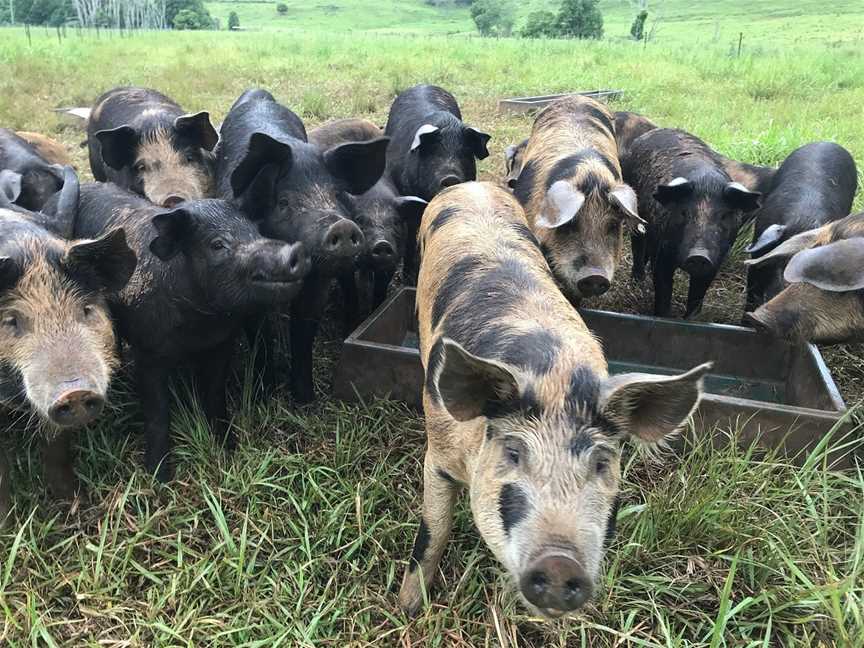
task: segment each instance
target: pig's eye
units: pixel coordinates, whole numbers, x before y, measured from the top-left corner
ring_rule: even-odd
[[[619,229],[619,223],[614,221],[607,226],[607,233],[610,235],[615,235],[618,233]]]
[[[609,466],[609,461],[608,457],[602,456],[596,459],[594,467],[595,467],[595,472],[599,475],[604,475],[608,472]]]
[[[224,240],[219,239],[213,240],[210,245],[212,251],[223,251],[228,249],[227,245]]]
[[[190,153],[186,155],[186,161],[189,163],[193,163],[197,160],[196,159],[195,155]]]
[[[143,172],[146,170],[147,166],[145,162],[139,162],[134,165],[134,170],[139,173]]]
[[[83,306],[83,311],[84,317],[88,319],[93,317],[96,313],[95,307],[89,304]]]
[[[288,209],[290,205],[290,201],[286,198],[280,198],[277,203],[280,210],[286,210]]]
[[[519,466],[522,459],[522,449],[518,443],[512,442],[507,442],[504,447],[504,455],[507,463],[513,466]]]
[[[14,334],[17,334],[19,330],[19,323],[17,318],[13,315],[9,315],[4,317],[0,320],[0,324],[6,329]]]

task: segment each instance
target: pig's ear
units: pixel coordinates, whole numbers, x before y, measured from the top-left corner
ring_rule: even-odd
[[[664,376],[640,373],[630,373],[613,376],[606,380],[601,392],[600,415],[621,432],[646,443],[657,443],[675,432],[685,423],[697,406],[702,395],[704,375],[712,368],[712,363],[706,363],[677,376]]]
[[[355,195],[365,193],[379,180],[384,172],[386,163],[386,151],[390,140],[388,136],[362,142],[349,142],[331,148],[324,152],[324,161],[327,168],[334,176],[347,186],[348,192]]]
[[[114,129],[98,131],[94,136],[100,142],[102,159],[110,167],[118,171],[134,163],[139,140],[139,135],[132,127],[125,125]]]
[[[246,154],[231,175],[231,185],[234,197],[238,197],[245,192],[263,167],[269,164],[280,166],[290,166],[293,158],[293,154],[290,145],[281,142],[264,133],[256,132],[251,135]]]
[[[431,378],[437,392],[449,414],[458,421],[467,421],[478,417],[494,408],[496,404],[516,398],[519,393],[519,384],[514,371],[502,363],[492,360],[480,358],[468,352],[460,345],[451,339],[443,338],[433,349],[430,358],[428,371],[433,372]],[[433,358],[432,354],[437,354],[438,358]]]
[[[801,251],[811,247],[823,236],[826,226],[806,231],[791,237],[763,256],[756,258],[745,260],[744,264],[748,266],[759,266],[769,262],[784,261]]]
[[[402,196],[397,199],[397,211],[400,216],[403,223],[419,226],[424,211],[428,203],[421,198],[414,196]]]
[[[77,216],[80,193],[80,184],[78,176],[71,166],[61,167],[63,184],[55,199],[50,200],[43,208],[43,213],[50,218],[51,223],[48,229],[57,233],[64,238],[69,239],[73,238],[75,221]]]
[[[763,254],[780,243],[784,237],[787,227],[781,224],[774,224],[765,229],[753,244],[746,248],[746,252],[758,255]]]
[[[203,111],[198,113],[182,115],[176,118],[174,122],[174,126],[177,131],[184,136],[188,137],[198,144],[199,147],[211,152],[218,142],[219,136],[212,124],[208,112]]]
[[[487,145],[492,136],[468,125],[464,129],[466,140],[474,155],[479,160],[483,160],[489,156]]]
[[[183,207],[166,212],[160,213],[153,217],[152,224],[159,234],[150,244],[150,249],[162,262],[167,262],[180,253],[187,238],[193,231],[195,226],[193,214]]]
[[[518,150],[517,145],[508,145],[505,150],[504,154],[505,158],[505,169],[508,175],[512,172],[514,163]]]
[[[0,256],[0,292],[13,288],[16,284],[21,275],[21,268],[16,260],[8,256]]]
[[[0,205],[13,203],[20,197],[22,185],[22,177],[19,173],[9,170],[2,170],[0,173]]]
[[[424,124],[419,127],[415,133],[410,149],[411,152],[419,150],[423,144],[429,144],[439,137],[439,128],[431,124]]]
[[[536,226],[548,229],[556,229],[572,221],[584,204],[585,196],[582,192],[572,187],[565,181],[556,181],[548,190],[540,211],[535,222]]]
[[[641,233],[645,233],[647,222],[638,215],[637,206],[637,196],[634,190],[628,184],[620,184],[611,189],[608,194],[608,198],[611,204],[622,213],[624,214],[631,226]]]
[[[853,238],[835,242],[822,246],[803,250],[792,257],[784,271],[784,279],[790,283],[806,283],[828,292],[846,292],[864,289],[864,238]]]
[[[68,249],[63,259],[63,265],[69,275],[79,283],[95,291],[117,292],[126,286],[134,271],[137,263],[137,258],[134,252],[128,245],[124,229],[118,228],[110,231],[98,239],[76,242]]]
[[[241,209],[249,219],[256,222],[265,218],[274,205],[276,199],[275,188],[280,168],[278,164],[269,164],[262,167],[239,200]]]
[[[655,190],[654,197],[659,203],[665,206],[677,202],[681,202],[691,195],[693,188],[691,183],[685,177],[677,177],[665,184],[659,184]]]
[[[758,209],[761,205],[762,193],[750,191],[738,182],[730,182],[725,187],[723,193],[723,197],[726,203],[732,207],[745,213],[750,213]]]

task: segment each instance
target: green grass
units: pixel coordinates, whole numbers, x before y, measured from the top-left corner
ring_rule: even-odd
[[[818,451],[804,468],[730,447],[717,451],[703,441],[658,465],[634,456],[628,462],[619,535],[607,557],[601,591],[591,608],[571,621],[549,623],[527,617],[473,527],[464,504],[428,609],[415,621],[402,617],[390,588],[400,580],[418,521],[420,472],[424,442],[421,419],[396,403],[380,402],[351,407],[329,399],[330,377],[339,346],[332,323],[317,348],[318,405],[296,408],[285,394],[263,400],[246,379],[230,390],[241,444],[231,457],[216,448],[194,412],[181,407],[174,423],[178,478],[169,486],[154,485],[142,472],[139,418],[125,375],[118,384],[115,409],[104,423],[81,436],[78,470],[91,499],[69,515],[45,496],[36,446],[25,434],[0,438],[14,462],[15,520],[0,540],[0,645],[115,646],[633,646],[860,646],[864,640],[864,517],[864,475],[825,472]],[[661,42],[646,49],[627,42],[576,43],[324,33],[148,34],[57,39],[34,29],[32,47],[20,30],[1,30],[0,125],[48,132],[68,145],[82,171],[87,170],[81,132],[54,117],[52,107],[87,104],[109,86],[130,83],[159,87],[192,110],[209,109],[218,121],[240,91],[255,84],[267,87],[311,125],[332,117],[363,116],[382,124],[395,93],[417,82],[440,83],[459,96],[467,122],[492,132],[491,157],[479,165],[482,178],[501,179],[505,145],[527,134],[531,119],[497,113],[498,98],[606,86],[626,90],[616,107],[642,111],[661,123],[690,129],[733,158],[774,164],[799,145],[819,138],[839,141],[864,165],[864,53],[859,46],[777,46],[731,58],[725,44],[690,47]],[[736,257],[708,296],[704,318],[735,322],[743,304],[743,269]],[[828,361],[850,403],[864,396],[864,360],[859,346],[833,349]],[[625,268],[603,307],[642,313],[650,302],[650,290],[627,281]]]

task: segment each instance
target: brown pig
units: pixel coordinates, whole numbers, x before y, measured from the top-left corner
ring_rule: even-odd
[[[749,266],[760,268],[780,263],[787,263],[782,275],[788,285],[772,299],[751,313],[745,313],[744,321],[773,335],[796,343],[810,342],[820,344],[864,341],[864,211],[817,228],[792,236],[764,256],[744,262]]]
[[[64,146],[58,142],[40,133],[24,131],[17,131],[16,135],[30,144],[42,158],[50,164],[65,166],[74,166]]]
[[[463,486],[469,490],[474,521],[487,545],[517,583],[523,599],[532,610],[547,616],[558,616],[583,606],[595,588],[606,541],[614,529],[621,474],[621,443],[628,438],[651,444],[660,442],[683,425],[699,402],[703,378],[710,364],[673,377],[634,373],[610,376],[601,346],[560,291],[519,204],[506,190],[487,183],[466,183],[441,192],[425,210],[420,230],[422,262],[417,293],[421,358],[425,372],[423,398],[428,444],[425,460],[422,515],[412,555],[401,586],[400,603],[410,614],[420,609],[423,589],[433,578],[449,537],[457,494]]]
[[[637,214],[637,198],[632,188],[623,182],[616,144],[613,116],[606,106],[586,97],[573,96],[558,100],[547,107],[536,118],[529,141],[524,153],[522,169],[515,183],[514,194],[525,209],[530,224],[562,289],[571,301],[603,294],[610,287],[618,260],[622,252],[624,229],[636,229],[644,223]]]

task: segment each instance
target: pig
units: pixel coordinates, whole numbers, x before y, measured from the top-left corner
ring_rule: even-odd
[[[619,159],[622,165],[629,154],[630,146],[637,138],[646,133],[657,128],[656,124],[644,116],[634,112],[626,111],[618,111],[614,113],[614,127]]]
[[[20,191],[14,202],[26,210],[39,211],[50,198],[62,188],[64,179],[62,167],[51,163],[40,154],[36,147],[11,130],[0,128],[0,171],[8,170],[21,175]]]
[[[59,142],[39,133],[26,131],[16,131],[16,135],[27,142],[34,148],[38,155],[50,164],[63,167],[67,166],[74,167],[73,163],[65,147]]]
[[[65,239],[72,239],[79,195],[79,180],[73,168],[68,166],[60,169],[62,180],[60,190],[49,198],[38,212],[25,209],[16,203],[21,194],[24,179],[21,174],[8,170],[0,170],[0,208],[16,212],[26,219],[53,234]]]
[[[217,151],[217,181],[219,195],[236,201],[265,236],[289,242],[301,241],[312,256],[312,267],[300,294],[292,305],[290,332],[292,361],[291,386],[296,401],[309,402],[314,399],[312,375],[312,352],[315,338],[333,279],[353,269],[366,244],[363,233],[351,219],[349,197],[365,193],[379,180],[384,171],[388,139],[384,137],[334,146],[324,151],[309,143],[303,122],[291,111],[272,99],[267,91],[248,90],[224,119]]]
[[[774,336],[796,344],[809,342],[823,345],[864,341],[864,211],[792,236],[762,256],[744,262],[750,269],[784,265],[783,278],[788,285],[769,301],[744,316],[746,323]]]
[[[588,97],[570,96],[555,101],[540,112],[535,121],[524,155],[523,166],[514,187],[514,194],[525,210],[530,224],[565,295],[576,305],[584,298],[602,295],[609,289],[623,246],[624,231],[642,227],[644,222],[638,214],[636,193],[623,180],[615,142],[613,116],[606,106]]]
[[[623,177],[637,190],[639,212],[648,222],[647,235],[633,235],[633,277],[642,280],[646,262],[651,259],[654,285],[654,315],[664,317],[670,317],[674,275],[677,268],[684,270],[690,277],[685,317],[690,318],[700,311],[707,290],[725,259],[740,229],[760,206],[761,195],[732,180],[724,168],[722,158],[701,140],[681,130],[659,128],[646,133],[633,141]]]
[[[660,443],[685,423],[699,402],[708,363],[680,375],[664,376],[636,373],[611,376],[600,344],[562,294],[518,203],[506,190],[487,183],[466,183],[439,193],[424,213],[420,233],[423,258],[417,291],[420,349],[425,376],[423,399],[428,444],[424,462],[422,517],[399,596],[400,604],[409,613],[417,613],[449,538],[457,494],[462,487],[468,487],[474,521],[483,539],[519,587],[522,598],[532,611],[552,618],[579,608],[589,600],[596,585],[605,543],[614,530],[621,475],[621,443],[628,438],[651,444]]]
[[[129,344],[134,362],[135,378],[145,420],[145,468],[163,482],[172,475],[170,455],[170,374],[181,363],[190,363],[196,371],[203,411],[216,438],[229,450],[236,443],[228,422],[225,392],[234,340],[249,315],[275,305],[290,303],[298,293],[311,264],[302,244],[291,244],[262,237],[253,223],[231,202],[214,199],[186,201],[169,210],[157,206],[115,185],[98,183],[82,186],[76,229],[76,236],[95,236],[109,228],[124,226],[139,263],[128,285],[109,302],[120,336]]]
[[[36,423],[43,443],[44,477],[51,493],[58,498],[71,499],[80,489],[72,469],[71,432],[95,420],[103,409],[112,375],[118,365],[115,339],[106,299],[123,288],[135,269],[136,257],[126,242],[123,229],[113,230],[93,240],[65,241],[42,228],[20,210],[11,210],[0,206],[0,409]],[[0,448],[0,522],[6,518],[11,504],[9,463]]]
[[[774,177],[773,185],[756,217],[753,242],[747,251],[758,258],[793,236],[846,216],[850,212],[857,185],[857,170],[853,158],[845,148],[830,142],[814,142],[798,148],[787,157]],[[749,268],[745,312],[752,311],[777,295],[784,288],[782,263],[777,262]]]
[[[383,302],[388,287],[406,251],[406,242],[413,247],[421,216],[428,202],[416,196],[400,196],[389,177],[383,176],[373,187],[361,195],[347,197],[352,209],[352,218],[359,226],[367,243],[358,260],[356,272],[352,269],[341,276],[340,281],[348,303],[347,329],[352,329],[375,308]],[[309,142],[323,150],[346,142],[375,140],[383,135],[382,130],[371,122],[360,119],[345,119],[329,122],[309,132]]]
[[[401,92],[392,103],[384,133],[391,138],[387,153],[388,173],[400,194],[417,196],[428,201],[444,188],[460,183],[476,179],[476,160],[482,160],[489,156],[487,145],[492,136],[473,127],[465,125],[456,99],[444,89],[433,85],[418,85]]]
[[[524,162],[524,154],[528,144],[529,139],[527,137],[517,144],[508,146],[505,150],[505,183],[510,189],[514,188]]]
[[[218,141],[218,135],[211,123],[207,112],[188,114],[173,100],[154,90],[134,87],[119,87],[106,92],[95,101],[87,123],[87,141],[91,170],[96,181],[108,181],[141,195],[157,205],[170,208],[183,201],[212,197],[214,192],[214,162],[212,152]]]

